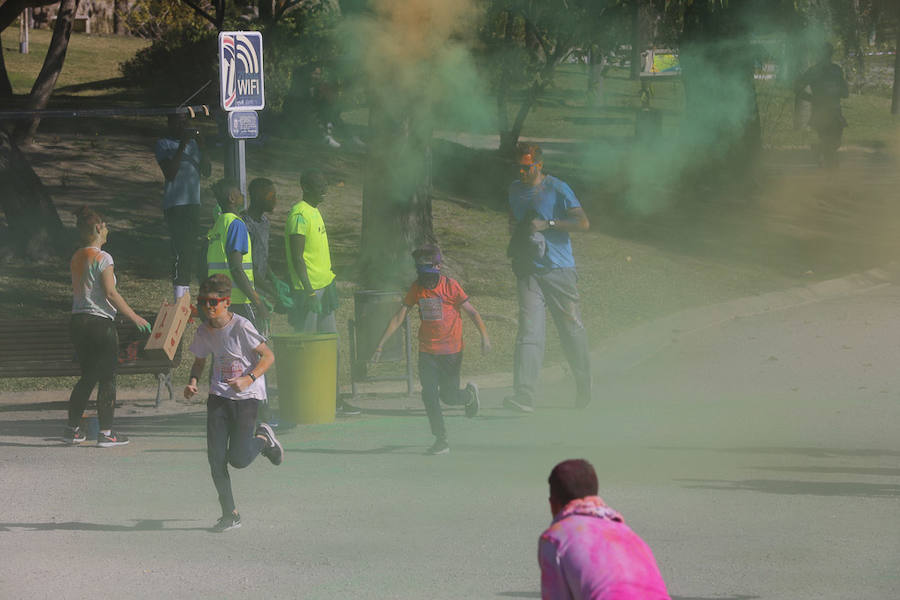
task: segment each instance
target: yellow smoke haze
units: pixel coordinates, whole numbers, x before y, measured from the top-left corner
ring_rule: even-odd
[[[384,101],[406,103],[414,98],[421,101],[450,93],[449,88],[457,87],[453,78],[447,82],[448,64],[458,63],[464,48],[461,38],[475,30],[472,25],[478,14],[472,1],[420,0],[376,0],[373,4],[373,15],[359,19],[351,29],[347,39],[368,82],[371,92]]]

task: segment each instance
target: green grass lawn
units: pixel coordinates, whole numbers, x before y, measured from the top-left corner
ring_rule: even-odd
[[[847,253],[843,240],[806,229],[801,216],[779,214],[785,205],[762,193],[756,201],[744,203],[697,193],[692,201],[641,218],[620,210],[616,164],[609,164],[603,178],[584,171],[585,156],[564,147],[547,159],[547,170],[570,182],[592,219],[592,232],[573,236],[585,319],[594,345],[638,323],[682,309],[781,288],[870,266],[871,257]],[[164,131],[164,118],[43,122],[31,157],[68,227],[74,224],[73,209],[88,202],[106,213],[111,225],[110,245],[124,297],[139,311],[154,312],[170,294],[167,271],[168,242],[159,207],[162,177],[152,155],[153,139]],[[502,184],[491,192],[468,190],[459,180],[499,179],[489,155],[447,145],[437,148],[434,229],[446,257],[448,273],[459,279],[485,318],[495,346],[492,355],[479,357],[476,329],[465,324],[466,374],[509,372],[515,331],[516,307],[513,278],[505,254],[507,238]],[[321,168],[334,185],[332,197],[322,209],[329,233],[342,299],[338,314],[343,356],[348,356],[347,323],[353,313],[354,272],[360,238],[364,155],[351,149],[332,150],[282,130],[262,143],[248,144],[248,176],[267,176],[276,183],[280,203],[274,216],[271,254],[276,270],[284,268],[282,230],[288,207],[299,199],[299,172],[312,165]],[[587,107],[584,94],[586,73],[577,65],[562,67],[555,85],[529,116],[523,135],[594,142],[605,139],[629,160],[640,83],[628,80],[621,69],[610,70],[601,107]],[[0,269],[0,315],[27,317],[64,317],[71,306],[67,258],[37,266],[13,261]],[[118,77],[118,64],[145,44],[131,38],[74,34],[60,86],[69,86]],[[889,100],[879,96],[853,96],[845,102],[848,122],[846,142],[874,147],[891,144],[897,130],[887,115]],[[774,145],[801,145],[792,128],[792,99],[775,87],[759,85],[767,141]],[[49,32],[34,32],[31,55],[18,56],[15,30],[2,36],[6,60],[17,94],[26,93],[38,70]],[[663,137],[677,135],[682,108],[682,88],[678,79],[653,82],[653,105],[663,111]],[[0,390],[68,387],[71,380],[0,380]],[[559,344],[551,325],[547,351],[548,362],[561,359]],[[363,108],[346,112],[348,122],[361,127],[367,119]],[[289,331],[284,317],[278,315],[272,325],[276,333]],[[122,385],[151,385],[150,377],[123,380]],[[222,174],[220,154],[214,154],[214,178]],[[205,188],[206,220],[211,217],[212,197]],[[176,384],[186,379],[187,359],[176,375]],[[87,105],[104,103],[104,98],[81,96]],[[400,370],[398,365],[378,366],[376,373]],[[819,202],[844,189],[834,185]],[[342,381],[348,383],[347,364],[344,360]],[[212,122],[200,124],[211,134]]]
[[[57,90],[69,86],[122,77],[118,65],[132,56],[140,49],[148,45],[146,40],[125,36],[73,33],[70,39],[64,66],[57,83]],[[15,94],[27,94],[42,66],[53,31],[46,28],[30,31],[29,54],[19,54],[19,35],[17,27],[9,27],[1,35],[5,63]],[[79,91],[78,95],[106,95],[112,90],[108,89]]]

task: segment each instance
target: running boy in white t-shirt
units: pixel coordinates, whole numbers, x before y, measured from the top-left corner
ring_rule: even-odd
[[[199,377],[203,373],[207,357],[211,355],[213,360],[207,409],[207,451],[212,476],[222,509],[222,516],[213,528],[218,533],[241,527],[240,516],[235,506],[227,464],[238,469],[248,467],[260,452],[275,466],[282,463],[284,452],[271,427],[264,423],[256,427],[258,407],[267,398],[264,375],[274,362],[274,356],[250,321],[229,311],[231,280],[223,274],[216,274],[207,278],[199,287],[198,306],[206,319],[198,328],[190,348],[195,357],[188,385],[184,389],[184,398],[190,398],[198,392]]]

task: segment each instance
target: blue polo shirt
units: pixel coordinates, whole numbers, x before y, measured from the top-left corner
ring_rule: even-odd
[[[522,221],[531,209],[543,220],[558,220],[566,218],[569,210],[582,207],[572,190],[564,181],[550,175],[545,175],[541,183],[536,186],[527,185],[519,180],[513,181],[509,188],[508,197],[510,209],[516,221]],[[553,229],[548,229],[541,232],[546,239],[547,249],[546,258],[550,261],[550,268],[575,268],[575,264],[569,232]]]

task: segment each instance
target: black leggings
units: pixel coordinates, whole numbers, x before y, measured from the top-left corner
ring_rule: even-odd
[[[70,326],[71,339],[75,348],[82,375],[72,391],[69,401],[68,425],[74,427],[79,425],[94,386],[99,384],[97,407],[99,420],[99,429],[104,430],[111,429],[114,417],[114,408],[116,397],[116,377],[115,372],[118,365],[118,338],[115,322],[111,319],[89,314],[77,313],[72,315]]]
[[[266,444],[262,439],[255,437],[257,415],[259,400],[253,399],[234,400],[210,394],[207,401],[207,447],[208,459],[214,484],[217,490],[223,515],[233,513],[235,506],[228,468],[228,464],[237,469],[245,468],[250,465]]]
[[[198,241],[199,223],[199,205],[180,205],[165,209],[164,214],[171,238],[171,245],[172,261],[171,274],[174,285],[185,286],[190,286],[193,271],[198,268],[199,245]]]
[[[432,433],[437,438],[446,440],[447,436],[440,403],[455,406],[466,405],[472,398],[468,391],[460,388],[460,373],[462,362],[462,351],[453,354],[437,355],[423,352],[419,352],[419,374],[422,399],[425,406]]]

